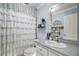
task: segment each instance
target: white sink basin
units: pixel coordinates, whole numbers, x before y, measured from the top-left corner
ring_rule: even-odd
[[[45,41],[45,45],[46,44],[53,47],[62,48],[66,48],[68,46],[64,43],[53,41]]]

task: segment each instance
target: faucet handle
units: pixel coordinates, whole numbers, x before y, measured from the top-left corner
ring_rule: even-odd
[[[59,42],[59,40],[56,41]]]

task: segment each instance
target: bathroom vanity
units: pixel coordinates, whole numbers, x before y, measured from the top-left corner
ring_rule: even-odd
[[[53,49],[48,48],[48,47],[39,43],[37,43],[36,50],[37,48],[36,52],[37,50],[37,56],[63,56],[61,55],[63,54],[59,53]]]
[[[68,46],[65,48],[61,48],[50,46],[45,43],[45,41],[37,40],[36,42],[35,40],[36,46],[37,57],[38,56],[78,56],[79,54],[79,47],[69,44],[65,44]]]

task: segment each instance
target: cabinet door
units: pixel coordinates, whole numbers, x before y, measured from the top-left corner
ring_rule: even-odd
[[[47,49],[44,48],[46,47],[40,46],[38,44],[37,48],[37,52],[44,56],[47,56]]]
[[[49,49],[48,54],[49,52],[49,56],[64,56],[58,52],[57,52],[53,50]]]
[[[49,56],[58,56],[54,53],[53,53],[49,52]]]
[[[37,56],[44,56],[39,52],[37,50],[36,55]]]

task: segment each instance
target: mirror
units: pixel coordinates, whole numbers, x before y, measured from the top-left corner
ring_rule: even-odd
[[[62,25],[64,28],[62,32],[63,34],[62,33],[63,39],[67,40],[76,41],[77,41],[77,4],[71,3],[69,4],[60,4],[56,5],[56,7],[51,6],[53,7],[51,8],[49,8],[50,14],[51,19],[50,17],[50,19],[52,23],[50,24],[52,25],[51,28],[53,26],[54,28],[56,24],[61,24],[62,22]],[[59,31],[59,29],[57,28],[53,30]],[[54,23],[54,21],[55,21],[55,22]],[[60,23],[60,21],[61,21],[61,22]]]

